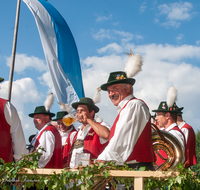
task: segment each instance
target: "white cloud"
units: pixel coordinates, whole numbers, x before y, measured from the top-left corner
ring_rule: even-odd
[[[200,46],[200,40],[197,40],[196,43],[197,46]]]
[[[146,5],[146,1],[145,3],[144,1],[140,7],[140,13],[144,12],[147,7]]]
[[[138,34],[133,34],[129,32],[127,32],[111,29],[113,30],[110,30],[100,29],[97,33],[93,35],[93,39],[94,38],[98,40],[109,39],[120,39],[123,44],[124,42],[124,44],[132,40],[132,39],[139,40],[143,39],[143,36],[142,36]]]
[[[12,88],[11,99],[13,103],[19,110],[23,110],[23,104],[26,103],[30,103],[28,102],[34,103],[40,100],[40,93],[38,93],[37,88],[33,79],[29,78],[23,78],[12,82]],[[4,81],[6,82],[1,83],[0,97],[2,97],[6,98],[7,93],[8,89],[8,81]]]
[[[110,30],[100,29],[97,33],[93,35],[93,38],[98,40],[102,40],[106,38],[107,39],[111,39],[112,37],[110,33]]]
[[[28,134],[32,134],[36,131],[34,126],[33,123],[32,119],[27,115],[29,114],[25,115],[24,113],[31,113],[34,111],[34,107],[31,106],[36,105],[41,101],[42,97],[43,99],[43,94],[37,91],[37,88],[33,79],[29,78],[23,78],[12,82],[12,88],[11,99],[11,103],[14,105],[17,110],[22,123],[22,127],[24,128],[24,132]],[[0,97],[6,99],[7,99],[8,85],[8,81],[6,81],[0,84]]]
[[[98,53],[103,53],[107,52],[111,53],[114,52],[118,54],[122,52],[122,50],[123,50],[121,46],[120,47],[117,43],[113,43],[111,44],[110,44],[98,50]]]
[[[192,3],[184,2],[185,3],[179,2],[181,3],[174,3],[168,4],[170,5],[165,4],[158,6],[158,8],[160,12],[160,14],[166,14],[168,19],[171,20],[188,20],[192,18],[192,14],[194,14],[190,11],[194,8],[193,7]]]
[[[181,24],[180,22],[170,20],[170,21],[165,22],[160,24],[160,25],[165,27],[168,28],[170,27],[179,28]]]
[[[157,23],[155,24],[159,23],[159,19],[155,18],[154,21],[154,23]]]
[[[119,25],[119,22],[114,22],[113,25],[115,26]]]
[[[36,70],[40,72],[48,70],[47,69],[47,65],[45,65],[45,61],[36,57],[33,56],[29,57],[25,54],[16,54],[15,61],[15,71],[19,73],[22,72],[26,69],[34,68]],[[6,58],[7,61],[6,63],[9,67],[11,64],[11,57]]]
[[[176,3],[172,3],[168,5],[166,4],[160,5],[159,4],[158,9],[160,13],[160,14],[168,16],[166,18],[167,21],[162,24],[164,26],[169,27],[173,27],[177,28],[180,27],[181,24],[180,21],[189,20],[197,13],[192,12],[193,6],[193,4],[188,2],[180,2]]]
[[[200,68],[192,66],[192,59],[200,59],[199,50],[200,52],[200,47],[185,45],[179,46],[155,44],[136,46],[133,44],[129,44],[129,49],[131,48],[134,53],[139,53],[143,56],[144,64],[141,72],[135,76],[136,82],[134,86],[135,96],[144,100],[151,110],[157,108],[160,102],[166,100],[166,96],[167,88],[173,85],[178,89],[178,99],[177,103],[179,107],[185,106],[183,118],[197,130],[200,120],[197,113],[200,105],[197,100],[200,95],[199,83],[200,77]],[[93,97],[96,88],[105,83],[108,79],[109,73],[115,71],[124,69],[124,66],[129,56],[124,55],[119,55],[114,50],[111,55],[100,57],[95,56],[89,57],[82,61],[88,66],[83,71],[83,77],[86,96]],[[111,124],[113,123],[117,113],[115,109],[108,97],[106,92],[101,92],[102,96],[102,100],[98,105],[100,108],[98,115]],[[111,49],[105,47],[110,47],[114,44],[105,46],[104,52],[109,53]],[[127,52],[127,46],[121,47],[122,52]],[[183,61],[185,60],[190,60],[190,62]]]
[[[52,81],[50,74],[50,72],[48,71],[44,73],[43,73],[41,77],[38,78],[40,82],[40,84],[45,85],[43,86],[48,86],[49,90],[49,92],[53,92],[55,95],[55,92]]]
[[[108,17],[104,16],[100,16],[96,14],[97,18],[96,19],[97,22],[103,22],[107,20],[111,20],[112,19],[112,15],[111,13]]]
[[[183,40],[184,36],[183,34],[179,34],[176,38],[177,42],[179,43]]]

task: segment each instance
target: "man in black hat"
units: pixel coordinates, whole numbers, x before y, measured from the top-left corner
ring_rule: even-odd
[[[0,146],[0,158],[2,158],[6,163],[14,161],[13,160],[13,156],[15,161],[18,161],[21,157],[22,154],[25,155],[27,154],[26,145],[26,143],[21,123],[19,116],[15,107],[8,101],[4,99],[0,98],[0,137],[1,141]],[[1,83],[4,79],[0,77],[0,81]]]
[[[110,130],[110,126],[106,123],[101,121],[100,122],[95,119],[95,115],[99,110],[99,109],[94,103],[92,99],[86,97],[82,98],[81,98],[79,102],[72,103],[72,107],[77,110],[77,115],[78,121],[83,124],[79,127],[78,131],[75,135],[72,145],[71,153],[70,168],[74,168],[75,167],[82,161],[83,165],[88,164],[93,162],[93,159],[96,159],[101,152],[103,151],[107,144],[109,137]],[[70,146],[71,143],[69,141],[68,145]],[[80,160],[80,159],[84,157],[84,159]],[[88,160],[85,163],[84,160]]]
[[[135,79],[127,77],[127,73],[122,71],[111,72],[108,80],[106,84],[101,85],[101,89],[108,92],[108,95],[113,104],[117,107],[118,115],[111,129],[109,141],[109,144],[99,156],[97,162],[115,161],[117,164],[122,165],[126,162],[130,166],[128,167],[137,168],[145,166],[147,170],[154,170],[153,165],[154,158],[155,158],[152,144],[151,135],[151,116],[149,110],[147,106],[143,101],[138,99],[133,96],[133,86],[135,82]]]
[[[65,145],[67,145],[68,137],[70,137],[72,132],[76,132],[77,131],[74,127],[73,125],[68,126],[64,124],[62,120],[64,116],[65,116],[69,113],[66,111],[59,111],[61,112],[57,112],[56,117],[56,118],[51,121],[55,121],[57,122],[57,126],[59,130],[62,140],[62,145],[63,161],[64,168],[66,165],[68,160],[69,150],[67,150],[67,146]],[[72,138],[71,142],[73,140]],[[70,139],[69,140],[70,142]]]
[[[183,107],[180,108],[178,108],[180,112],[178,112],[177,117],[177,124],[179,128],[184,133],[186,142],[187,156],[187,161],[185,165],[186,168],[191,166],[197,164],[196,151],[196,140],[195,133],[192,127],[184,121],[182,116],[183,112],[182,113]]]
[[[158,109],[156,110],[152,110],[152,111],[157,113],[156,120],[158,124],[159,128],[164,128],[164,130],[170,133],[175,136],[180,143],[183,151],[184,158],[182,164],[184,164],[187,155],[186,154],[186,144],[185,137],[183,133],[178,127],[176,121],[177,123],[177,114],[179,111],[177,108],[175,101],[172,105],[170,105],[168,106],[167,102],[164,101],[160,103]],[[163,163],[163,161],[159,159],[157,159],[157,162],[158,166]]]
[[[39,131],[34,138],[31,143],[35,148],[36,149],[40,147],[44,148],[45,150],[46,151],[42,151],[42,155],[38,163],[38,167],[43,168],[63,168],[62,151],[61,137],[57,129],[52,125],[51,124],[51,118],[55,116],[55,114],[50,112],[48,108],[45,106],[38,106],[37,108],[36,106],[34,113],[29,114],[29,117],[33,118],[33,121],[35,126]]]

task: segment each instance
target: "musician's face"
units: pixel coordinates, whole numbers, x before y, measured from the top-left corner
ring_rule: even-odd
[[[113,84],[115,85],[108,86],[107,89],[108,95],[112,102],[115,106],[119,106],[117,105],[125,98],[129,95],[131,94],[131,92],[130,85],[128,84]]]
[[[62,119],[58,119],[57,122],[58,127],[60,130],[61,131],[64,133],[65,132],[71,127],[69,126],[67,126],[63,124]]]
[[[84,124],[87,123],[87,119],[93,119],[94,111],[90,112],[89,111],[87,105],[78,105],[77,110],[77,117],[79,122]]]
[[[157,115],[155,119],[157,123],[157,126],[160,128],[162,128],[166,126],[168,122],[166,115],[166,113],[162,112],[157,112]]]
[[[46,123],[50,122],[50,117],[48,115],[42,114],[37,114],[32,117],[34,118],[33,121],[35,126],[38,130],[42,129],[42,126],[43,128],[46,124]]]

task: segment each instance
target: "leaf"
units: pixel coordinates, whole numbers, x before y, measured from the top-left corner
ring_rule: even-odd
[[[110,175],[108,171],[107,171],[103,173],[105,178],[108,178],[109,174]]]
[[[140,167],[139,170],[140,171],[145,171],[146,169],[145,165],[144,167]]]

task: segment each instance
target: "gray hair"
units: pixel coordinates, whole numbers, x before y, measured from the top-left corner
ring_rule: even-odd
[[[131,93],[133,94],[133,86],[131,86],[131,85],[126,83],[122,83],[122,86],[125,90],[127,84],[128,85],[130,86]]]

